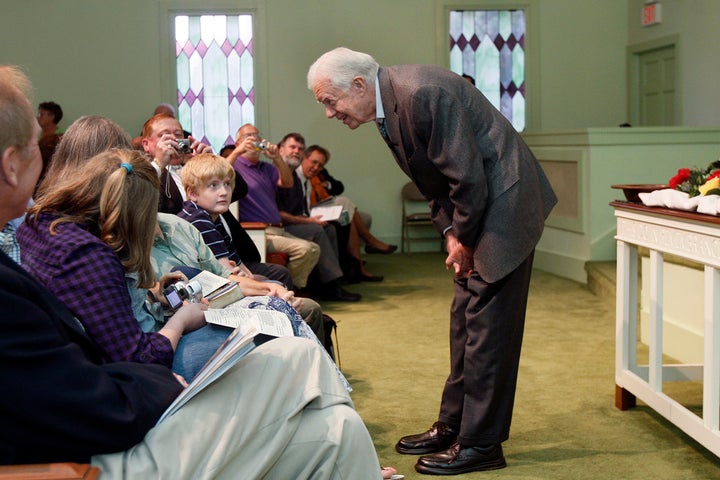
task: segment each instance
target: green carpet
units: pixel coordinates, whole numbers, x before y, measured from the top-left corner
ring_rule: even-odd
[[[720,460],[640,401],[637,408],[623,412],[614,408],[614,311],[611,305],[579,284],[536,270],[532,280],[513,422],[509,441],[503,444],[508,467],[502,470],[459,475],[459,479],[720,479]],[[448,369],[448,321],[452,290],[451,274],[444,269],[444,255],[434,253],[366,256],[369,271],[386,276],[384,282],[350,285],[346,289],[363,294],[363,300],[357,304],[323,303],[324,310],[337,320],[341,367],[354,388],[352,397],[373,438],[382,464],[395,466],[407,479],[434,478],[417,474],[413,467],[417,457],[397,454],[393,446],[400,436],[425,431],[437,418],[440,395]],[[701,408],[701,385],[668,385],[666,389],[694,410]]]

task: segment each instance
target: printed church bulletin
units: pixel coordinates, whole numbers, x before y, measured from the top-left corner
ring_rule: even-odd
[[[312,208],[310,212],[310,216],[313,217],[320,216],[321,220],[329,222],[339,220],[342,214],[342,206],[338,205],[334,206],[316,206]]]
[[[158,421],[158,424],[181,408],[189,400],[195,395],[211,384],[256,347],[271,339],[283,336],[293,336],[293,329],[290,321],[285,314],[277,311],[254,309],[240,307],[236,304],[220,309],[209,309],[205,312],[206,322],[235,327],[228,338],[208,361],[188,386],[180,394],[166,410]]]

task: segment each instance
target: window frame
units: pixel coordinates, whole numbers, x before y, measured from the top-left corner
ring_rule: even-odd
[[[538,0],[532,0],[435,0],[436,38],[436,60],[438,65],[449,68],[450,64],[449,37],[450,39],[449,24],[450,11],[459,10],[524,10],[526,22],[525,61],[525,92],[526,114],[524,132],[540,129],[540,70],[538,34]]]
[[[174,31],[175,17],[179,15],[195,16],[200,15],[253,15],[253,57],[255,112],[255,126],[261,131],[267,131],[269,127],[269,110],[267,60],[266,11],[264,3],[259,0],[213,0],[212,5],[206,7],[198,6],[197,2],[192,0],[161,0],[160,7],[160,24],[159,28],[160,38],[160,80],[161,98],[157,103],[168,102],[177,107],[177,69],[176,64]]]

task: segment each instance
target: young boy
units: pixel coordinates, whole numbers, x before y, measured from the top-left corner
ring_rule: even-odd
[[[243,265],[220,215],[229,209],[236,174],[232,166],[223,157],[210,153],[203,153],[192,158],[183,168],[181,172],[181,177],[188,199],[184,202],[182,211],[177,215],[193,224],[200,232],[205,242],[219,261],[235,274],[253,277],[252,273]]]
[[[210,153],[204,153],[195,156],[185,164],[181,171],[181,180],[186,191],[188,200],[184,202],[182,211],[176,214],[191,223],[201,234],[204,241],[218,261],[235,274],[241,269],[247,273],[245,275],[260,281],[270,281],[281,282],[258,275],[254,275],[242,264],[224,224],[222,214],[229,209],[236,172],[230,163],[223,157]],[[332,352],[331,342],[325,338],[322,310],[319,305],[311,299],[303,298],[299,313],[325,345],[328,352]]]

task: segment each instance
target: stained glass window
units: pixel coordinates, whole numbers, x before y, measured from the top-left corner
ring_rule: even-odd
[[[450,69],[456,73],[470,75],[475,79],[476,86],[505,117],[511,121],[516,130],[521,131],[525,129],[525,16],[523,10],[475,10],[471,11],[451,11],[449,17],[450,49]]]
[[[175,33],[178,111],[178,119],[185,129],[191,131],[194,137],[212,146],[214,152],[219,152],[223,145],[234,142],[234,135],[238,128],[246,123],[255,123],[253,48],[253,31],[252,14],[239,15],[175,16]]]

